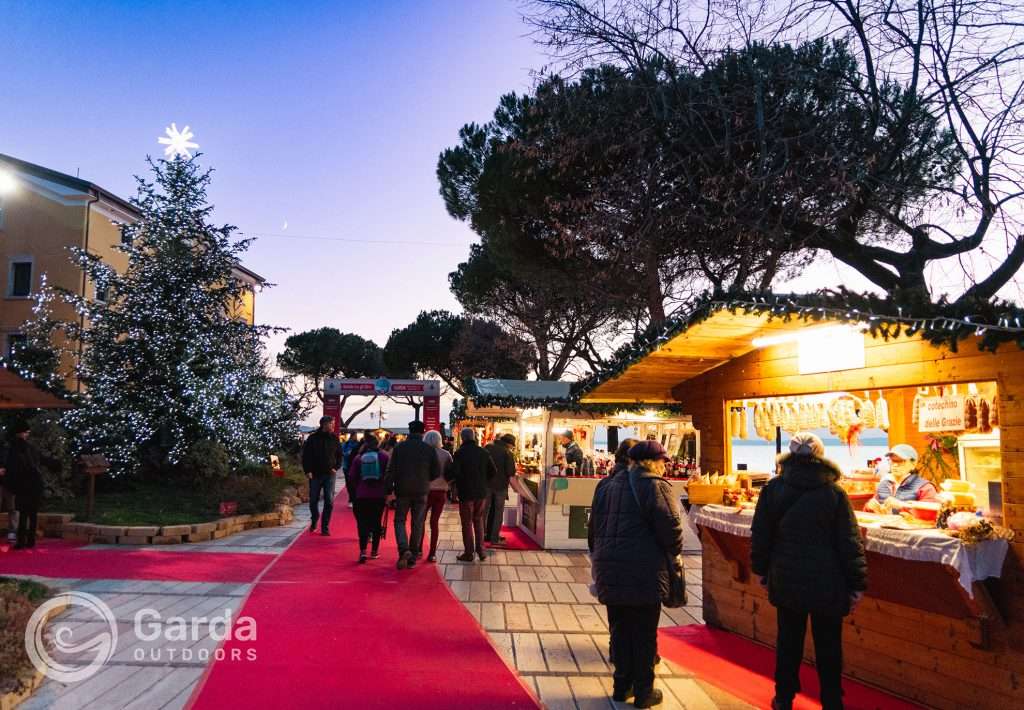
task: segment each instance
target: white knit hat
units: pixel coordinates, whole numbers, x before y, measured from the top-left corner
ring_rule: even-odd
[[[821,439],[815,434],[808,432],[799,432],[794,434],[789,444],[789,449],[792,454],[797,455],[814,456],[812,457],[823,458],[825,454],[825,448]]]

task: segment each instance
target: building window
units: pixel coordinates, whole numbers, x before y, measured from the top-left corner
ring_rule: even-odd
[[[12,333],[7,336],[6,358],[11,359],[15,352],[26,343],[27,338],[25,334]]]
[[[29,297],[32,289],[32,277],[33,265],[31,260],[12,260],[10,264],[8,287],[8,297],[22,298]]]
[[[130,232],[127,231],[127,225],[120,225],[121,238],[121,242],[123,246],[130,246],[134,243]]]
[[[106,285],[96,284],[95,289],[95,300],[99,302],[106,303],[108,295],[108,288]]]

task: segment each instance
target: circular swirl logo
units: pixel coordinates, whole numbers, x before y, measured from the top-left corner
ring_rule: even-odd
[[[25,648],[33,666],[47,677],[62,683],[73,683],[89,678],[99,671],[112,657],[117,646],[118,632],[116,619],[110,607],[96,596],[87,593],[71,591],[48,600],[38,607],[29,619],[25,634]],[[46,624],[51,612],[66,605],[71,610],[77,609],[83,612],[86,619],[76,619],[76,628],[61,626],[55,629],[51,639],[47,639]],[[77,624],[83,620],[88,623]],[[77,633],[80,638],[74,638]]]

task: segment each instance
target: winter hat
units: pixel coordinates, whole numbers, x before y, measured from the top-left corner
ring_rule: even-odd
[[[886,455],[887,457],[896,456],[905,461],[912,461],[916,462],[918,459],[918,453],[913,447],[907,444],[898,444],[888,451]]]
[[[500,437],[501,441],[510,446],[516,446],[516,438],[513,434],[507,433]]]
[[[656,441],[646,440],[637,444],[630,449],[628,453],[629,458],[635,461],[650,460],[658,460],[667,461],[671,460],[663,446]]]
[[[825,454],[825,448],[821,439],[815,434],[808,432],[797,432],[792,438],[789,445],[789,449],[792,454],[797,455],[809,456],[819,458],[823,458]]]

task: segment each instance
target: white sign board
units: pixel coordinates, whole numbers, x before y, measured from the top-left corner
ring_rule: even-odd
[[[923,398],[919,402],[918,420],[920,432],[962,431],[966,428],[965,415],[965,394]]]
[[[808,331],[798,339],[798,360],[799,374],[803,375],[864,368],[865,364],[864,336],[858,329],[841,327]]]

